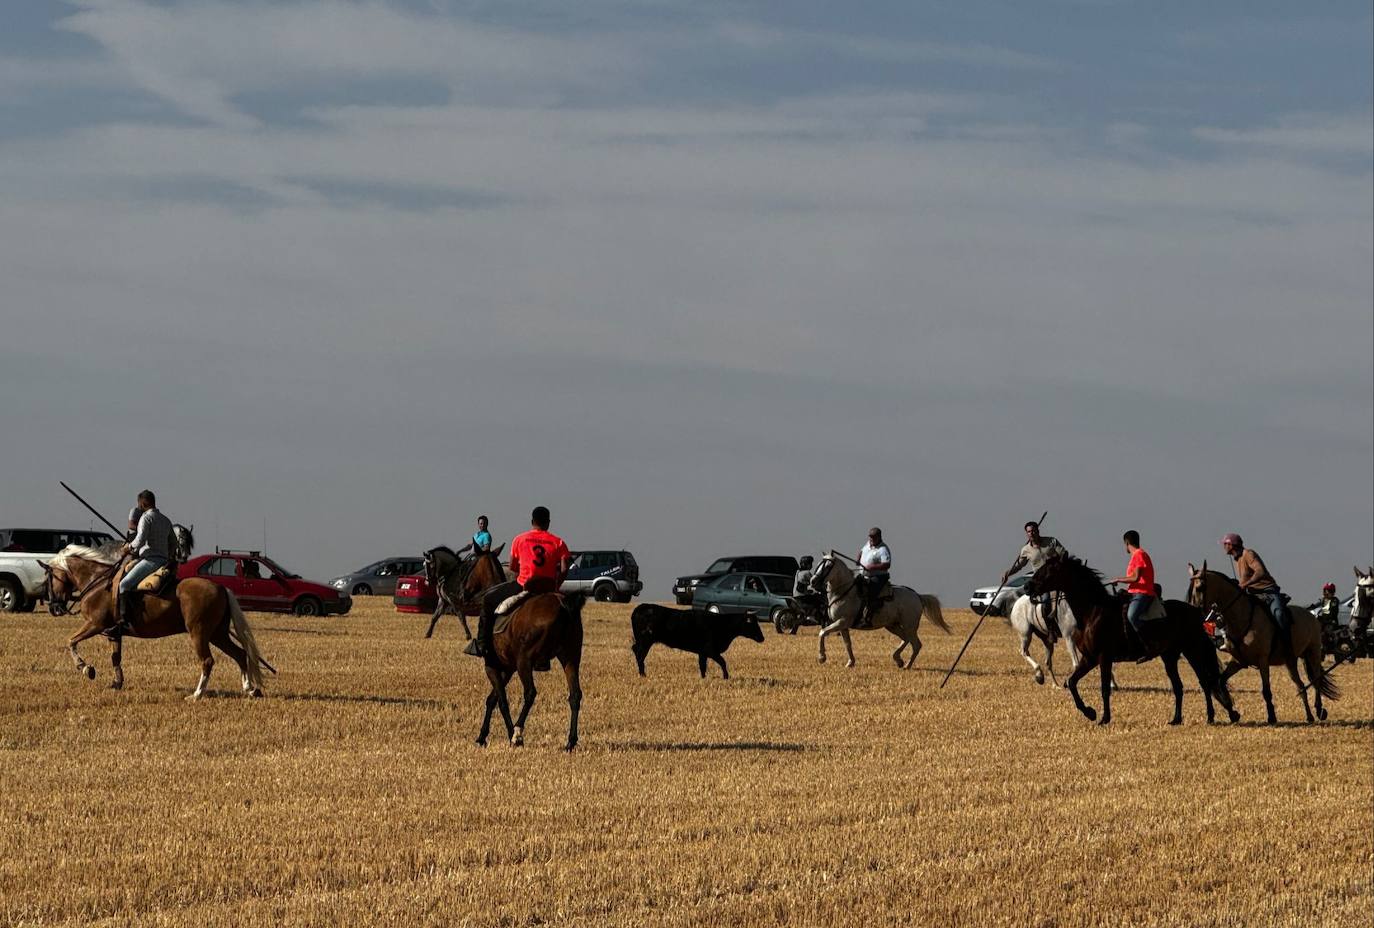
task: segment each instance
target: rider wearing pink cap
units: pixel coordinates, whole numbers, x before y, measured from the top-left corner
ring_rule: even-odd
[[[1242,589],[1263,601],[1271,613],[1283,640],[1291,642],[1291,621],[1286,602],[1277,583],[1268,571],[1264,562],[1254,550],[1244,546],[1241,536],[1236,533],[1228,533],[1220,540],[1224,550],[1233,559],[1237,582]]]

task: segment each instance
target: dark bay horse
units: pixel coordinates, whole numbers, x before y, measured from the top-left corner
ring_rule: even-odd
[[[1094,664],[1100,669],[1103,709],[1099,724],[1109,724],[1111,716],[1110,705],[1113,662],[1133,661],[1142,656],[1141,645],[1133,632],[1128,631],[1123,611],[1126,600],[1108,591],[1097,572],[1078,559],[1072,556],[1049,558],[1022,590],[1029,595],[1058,591],[1065,595],[1079,625],[1070,633],[1082,657],[1065,682],[1079,711],[1090,720],[1097,718],[1096,712],[1082,701],[1076,685]],[[1156,621],[1168,630],[1167,645],[1160,655],[1174,694],[1174,715],[1168,724],[1175,725],[1182,723],[1183,686],[1178,673],[1178,658],[1185,657],[1195,673],[1205,696],[1208,722],[1214,721],[1213,695],[1227,710],[1232,723],[1239,720],[1222,678],[1215,650],[1204,629],[1202,611],[1181,600],[1163,600],[1167,617]]]
[[[1221,676],[1223,683],[1244,667],[1253,666],[1259,671],[1269,725],[1277,722],[1270,683],[1269,667],[1284,664],[1298,691],[1309,723],[1315,721],[1306,690],[1315,689],[1316,717],[1323,720],[1328,716],[1321,700],[1339,698],[1339,689],[1322,666],[1322,638],[1320,620],[1307,610],[1289,607],[1291,626],[1291,644],[1278,639],[1278,630],[1267,607],[1243,592],[1235,579],[1208,568],[1205,561],[1200,571],[1189,564],[1190,578],[1189,601],[1198,608],[1206,609],[1217,616],[1217,624],[1225,630],[1230,659]],[[1304,686],[1298,672],[1297,661],[1300,656],[1305,665],[1310,684]]]
[[[519,605],[506,626],[493,637],[494,655],[485,660],[487,676],[491,683],[481,727],[476,743],[485,747],[489,735],[493,711],[499,707],[513,747],[523,746],[525,724],[536,697],[534,674],[536,667],[547,669],[552,658],[560,661],[567,681],[570,719],[566,751],[573,751],[578,741],[578,723],[582,691],[580,685],[580,665],[583,643],[582,609],[586,600],[585,591],[566,594],[546,593],[533,595]],[[523,689],[523,702],[518,720],[512,721],[506,688],[512,675],[519,675]]]
[[[425,637],[430,639],[441,616],[447,613],[456,615],[461,623],[467,640],[472,640],[472,634],[466,619],[470,616],[476,617],[480,614],[482,594],[490,587],[507,579],[499,558],[505,544],[493,550],[466,561],[446,546],[438,546],[424,552],[425,578],[435,589],[438,601]]]
[[[213,645],[239,664],[244,692],[255,697],[262,696],[262,668],[276,671],[262,658],[251,629],[233,593],[202,577],[180,580],[170,598],[145,595],[140,613],[124,636],[112,637],[113,690],[123,687],[122,637],[156,638],[185,633],[190,636],[192,648],[201,665],[201,679],[188,699],[195,700],[203,696],[215,661],[209,647]],[[77,652],[79,642],[107,632],[116,625],[113,589],[129,565],[121,560],[110,561],[110,552],[71,545],[45,564],[50,602],[64,604],[77,603],[85,624],[69,639],[69,650],[78,671],[93,680],[96,675],[95,667],[85,662]]]

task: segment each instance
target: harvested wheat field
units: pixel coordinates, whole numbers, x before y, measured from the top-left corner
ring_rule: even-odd
[[[1338,671],[1344,694],[1327,723],[1309,728],[1283,671],[1274,683],[1282,725],[1267,729],[1253,670],[1235,680],[1242,724],[1206,726],[1202,701],[1186,668],[1185,725],[1170,729],[1171,700],[1161,666],[1122,666],[1112,725],[1104,731],[1077,715],[1063,691],[1035,685],[1001,621],[987,622],[948,688],[936,688],[974,617],[952,611],[953,636],[925,626],[925,648],[912,672],[896,671],[887,656],[896,641],[880,631],[856,635],[858,667],[816,663],[814,632],[733,645],[730,680],[698,678],[694,656],[655,649],[640,680],[628,649],[628,607],[588,604],[581,747],[563,755],[567,711],[562,674],[543,674],[524,749],[473,746],[485,686],[477,660],[460,656],[461,630],[447,618],[434,641],[421,638],[427,617],[397,615],[387,601],[363,599],[345,619],[251,615],[265,653],[280,669],[263,701],[240,698],[233,663],[220,659],[212,683],[216,697],[191,705],[182,699],[197,679],[186,637],[126,645],[127,689],[111,693],[105,643],[86,643],[102,674],[93,684],[75,674],[63,648],[75,620],[12,614],[0,619],[0,911],[10,925],[574,925],[578,926],[967,925],[1367,925],[1371,907],[1371,663]],[[1099,704],[1096,673],[1086,678],[1085,698]]]

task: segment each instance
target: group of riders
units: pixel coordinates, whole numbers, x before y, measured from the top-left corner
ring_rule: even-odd
[[[496,614],[502,602],[522,593],[533,594],[558,590],[566,576],[573,555],[564,540],[551,532],[549,508],[537,505],[531,513],[530,529],[511,540],[510,567],[515,579],[494,585],[483,596],[477,636],[467,653],[490,657]],[[134,561],[119,581],[114,636],[127,631],[141,607],[140,583],[160,569],[174,568],[175,543],[172,522],[159,510],[153,490],[143,490],[128,516],[128,532],[121,553]],[[1158,655],[1167,636],[1158,624],[1163,612],[1150,608],[1161,595],[1150,555],[1142,548],[1139,534],[1132,529],[1122,536],[1128,560],[1125,574],[1108,582],[1124,586],[1126,597],[1125,620],[1140,642],[1146,660]],[[1221,537],[1222,548],[1232,560],[1237,584],[1269,609],[1281,641],[1288,642],[1292,631],[1287,598],[1259,554],[1233,532]],[[854,561],[859,569],[855,576],[855,587],[862,595],[862,608],[852,628],[868,628],[891,588],[892,553],[879,527],[874,526]],[[1069,556],[1059,539],[1041,533],[1039,521],[1024,523],[1026,541],[1001,579],[1002,586],[1021,570],[1036,571],[1052,558]],[[826,598],[815,588],[815,562],[810,556],[801,558],[794,582],[794,597],[817,608]],[[488,516],[481,515],[470,541],[456,553],[474,558],[493,552]],[[1319,612],[1324,626],[1336,626],[1340,607],[1334,584],[1325,584]],[[1056,607],[1055,592],[1038,597],[1043,616],[1048,620]]]

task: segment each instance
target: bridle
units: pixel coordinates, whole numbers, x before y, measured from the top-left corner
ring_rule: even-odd
[[[1248,595],[1244,588],[1238,588],[1237,594],[1228,601],[1225,607],[1218,607],[1216,602],[1211,603],[1203,620],[1212,622],[1220,628],[1228,624],[1224,620],[1226,613],[1238,602]],[[1193,578],[1194,582],[1201,581],[1205,584],[1208,571],[1202,570]],[[1200,589],[1197,594],[1200,601],[1203,597],[1203,593]],[[1251,612],[1253,613],[1254,607],[1252,603]]]
[[[844,599],[859,583],[857,575],[851,579],[848,585],[836,592],[832,591],[826,582],[834,564],[836,553],[832,552],[822,558],[821,566],[812,573],[811,586],[814,590],[817,582],[825,585],[824,590],[827,600],[827,612]]]
[[[121,560],[111,565],[103,565],[104,569],[98,572],[75,594],[66,598],[59,602],[53,598],[52,591],[53,573],[55,569],[60,569],[67,573],[66,568],[49,568],[46,572],[44,591],[50,614],[55,616],[80,614],[80,607],[85,596],[102,583],[110,579],[125,560]]]

